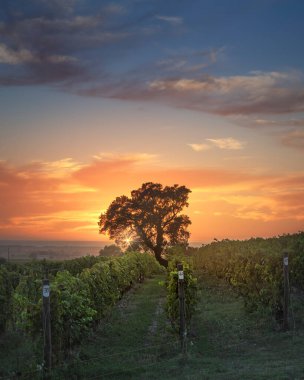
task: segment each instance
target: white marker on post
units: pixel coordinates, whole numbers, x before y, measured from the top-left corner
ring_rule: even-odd
[[[48,285],[43,285],[43,297],[48,298],[50,295],[50,286]]]

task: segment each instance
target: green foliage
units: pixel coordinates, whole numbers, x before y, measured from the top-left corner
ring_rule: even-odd
[[[20,281],[13,294],[12,305],[12,317],[11,321],[13,326],[19,330],[23,331],[32,335],[40,333],[42,324],[41,315],[42,306],[41,308],[42,285],[41,287],[42,282],[39,275],[33,273],[30,275],[21,276]]]
[[[243,297],[246,309],[250,312],[258,310],[271,314],[278,320],[282,319],[283,301],[283,251],[289,251],[290,284],[304,289],[304,232],[267,239],[258,238],[245,241],[232,241],[227,239],[222,241],[215,241],[210,244],[203,247],[193,254],[193,261],[196,268],[197,269],[225,280],[232,285],[239,295]]]
[[[87,255],[76,259],[68,260],[63,261],[62,265],[61,265],[63,270],[68,270],[71,274],[76,275],[81,273],[85,268],[89,268],[91,267],[100,261],[99,257]]]
[[[167,301],[166,306],[167,314],[171,322],[172,326],[178,329],[179,325],[179,309],[178,286],[178,277],[177,264],[182,261],[175,259],[170,261],[168,269],[167,290]],[[194,313],[195,309],[198,299],[198,293],[197,279],[193,276],[193,272],[190,267],[189,264],[184,261],[183,263],[184,279],[185,305],[186,309],[185,314],[187,323],[188,325]]]
[[[299,287],[300,289],[304,290],[304,233],[298,234],[296,239],[293,239],[289,247],[291,254],[290,276],[293,286]]]
[[[14,288],[14,284],[15,272],[9,272],[5,265],[1,265],[0,268],[0,333],[4,332],[6,328],[11,312],[11,296]]]
[[[88,287],[83,283],[79,277],[76,277],[67,271],[58,272],[51,286],[51,315],[52,337],[52,344],[58,351],[65,350],[80,342],[82,337],[86,335],[91,325],[96,314],[96,311],[90,306],[89,291]]]
[[[144,277],[149,276],[153,273],[160,271],[160,267],[153,257],[147,254],[142,254],[133,252],[112,260],[95,264],[92,268],[84,270],[81,274],[81,279],[89,287],[90,298],[92,306],[97,312],[96,318],[97,320],[103,317],[113,305],[134,283],[143,281]]]
[[[0,267],[0,288],[1,292],[0,303],[1,308],[0,319],[0,326],[3,332],[9,321],[13,328],[29,334],[34,337],[42,334],[42,280],[45,272],[49,271],[50,288],[52,342],[55,352],[65,352],[81,341],[93,324],[103,318],[119,298],[135,283],[140,281],[154,273],[160,272],[161,268],[157,261],[150,255],[133,252],[118,258],[106,260],[89,256],[61,263],[59,268],[53,267],[54,263],[42,262],[36,262],[13,268],[19,270],[11,272],[5,267]],[[63,268],[70,268],[69,272]]]

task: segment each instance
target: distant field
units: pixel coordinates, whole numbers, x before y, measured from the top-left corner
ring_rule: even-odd
[[[14,241],[2,240],[0,243],[0,257],[14,261],[18,261],[34,259],[54,259],[56,260],[79,257],[87,255],[98,255],[101,248],[103,248],[106,244],[105,242],[91,241]]]
[[[101,241],[34,241],[26,240],[22,241],[8,240],[0,240],[0,258],[8,259],[12,261],[17,261],[21,262],[25,260],[38,259],[56,260],[80,257],[87,255],[98,255],[100,250],[110,243]],[[201,247],[201,242],[193,242],[189,244],[194,247]]]

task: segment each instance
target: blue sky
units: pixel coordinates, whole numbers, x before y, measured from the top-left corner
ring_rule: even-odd
[[[2,224],[2,237],[29,236],[37,220],[43,220],[51,213],[54,225],[60,224],[69,211],[74,216],[76,211],[71,207],[64,211],[61,203],[49,194],[27,192],[33,182],[53,178],[52,187],[65,195],[62,172],[69,181],[68,190],[75,192],[77,187],[96,193],[93,204],[83,203],[83,222],[77,219],[75,230],[90,239],[95,237],[97,211],[106,208],[108,202],[122,191],[128,192],[150,178],[158,182],[166,178],[183,183],[194,189],[192,201],[193,232],[204,222],[212,220],[223,236],[250,236],[251,229],[263,235],[299,229],[303,223],[304,210],[296,205],[303,199],[304,105],[303,43],[304,29],[304,2],[299,0],[213,0],[177,1],[139,0],[113,1],[57,0],[6,0],[0,4],[0,167],[0,199],[8,204]],[[14,208],[16,202],[9,189],[21,179],[24,183],[24,201],[35,202],[30,210],[23,203],[21,215]],[[91,180],[91,173],[103,166],[115,186],[97,179],[96,189]],[[120,182],[118,172],[127,163],[134,180]],[[45,238],[58,238],[55,231],[50,228],[41,232]],[[231,230],[225,235],[225,217],[230,218]],[[269,193],[263,190],[263,181],[272,183]],[[226,180],[229,176],[237,181],[229,189]],[[212,177],[208,182],[195,180],[207,174]],[[196,240],[211,237],[206,235],[195,232]],[[74,229],[70,226],[66,233],[72,238]],[[276,177],[278,188],[274,187],[272,175]],[[246,182],[246,187],[239,185],[239,178]],[[208,205],[204,204],[203,196],[209,199]],[[192,174],[185,177],[185,170]]]

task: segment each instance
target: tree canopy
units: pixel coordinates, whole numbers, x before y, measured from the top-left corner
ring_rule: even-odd
[[[118,197],[111,203],[106,212],[101,214],[98,223],[100,233],[108,234],[109,238],[115,240],[116,244],[124,248],[132,247],[133,242],[138,247],[143,249],[152,251],[157,259],[162,265],[167,266],[167,260],[163,257],[164,247],[180,244],[187,244],[190,234],[187,227],[192,223],[187,215],[181,214],[182,209],[188,206],[188,196],[191,191],[184,186],[175,185],[163,187],[160,183],[146,182],[139,189],[131,191],[131,198],[124,195]]]

